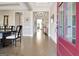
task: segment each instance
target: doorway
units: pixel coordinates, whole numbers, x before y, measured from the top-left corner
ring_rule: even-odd
[[[21,25],[21,13],[17,12],[15,14],[15,26],[20,25]]]
[[[37,30],[42,30],[42,19],[37,19]]]
[[[43,26],[42,23],[42,19],[37,19],[37,38],[39,39],[40,38],[41,40],[42,34],[42,30]]]
[[[34,34],[35,36],[39,34],[42,36],[47,35],[48,35],[48,24],[49,20],[48,22],[49,17],[49,13],[46,11],[36,11],[34,12],[33,13],[34,25],[33,30],[34,28]]]

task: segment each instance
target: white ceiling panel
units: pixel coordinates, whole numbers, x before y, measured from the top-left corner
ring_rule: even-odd
[[[31,2],[29,3],[34,10],[36,9],[40,10],[41,9],[48,9],[52,6],[50,5],[53,5],[53,2]]]
[[[21,9],[25,10],[23,9],[30,10],[39,10],[37,11],[44,10],[42,11],[47,10],[52,6],[52,4],[55,2],[0,2],[0,10],[13,10],[11,9],[15,10],[19,9],[17,10]]]

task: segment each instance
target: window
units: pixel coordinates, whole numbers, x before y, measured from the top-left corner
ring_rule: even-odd
[[[76,42],[76,6],[75,2],[65,2],[60,6],[58,8],[58,36],[62,37],[68,41],[75,44]]]
[[[75,2],[73,3],[72,4],[72,43],[74,43],[75,45],[76,41],[76,6]]]
[[[70,42],[75,44],[76,42],[75,43],[76,39],[76,17],[75,8],[76,10],[75,3],[73,2],[71,3],[70,1],[69,3],[65,3],[66,5],[66,12],[65,13],[67,18],[66,19],[66,31],[67,29],[66,33],[67,31],[66,35],[66,39]]]
[[[63,4],[59,7],[58,20],[58,35],[62,37],[64,37],[64,15]]]

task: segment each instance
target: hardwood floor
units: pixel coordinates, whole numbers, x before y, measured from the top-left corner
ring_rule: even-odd
[[[17,47],[11,46],[6,47],[4,48],[0,48],[0,55],[3,56],[56,56],[56,50],[57,52],[56,48],[56,44],[49,38],[47,38],[49,37],[45,35],[40,31],[38,31],[36,36],[32,37],[23,37],[22,40],[21,46],[19,42],[17,42]]]

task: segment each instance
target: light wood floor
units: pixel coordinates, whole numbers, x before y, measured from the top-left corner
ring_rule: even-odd
[[[49,38],[47,38],[49,37],[45,35],[39,31],[38,31],[37,35],[33,37],[24,37],[23,36],[22,41],[21,45],[18,41],[17,43],[17,47],[11,46],[6,47],[4,48],[0,48],[0,55],[3,56],[56,56],[56,44]]]

